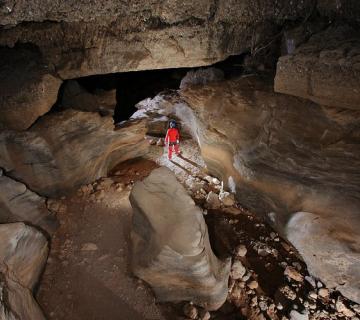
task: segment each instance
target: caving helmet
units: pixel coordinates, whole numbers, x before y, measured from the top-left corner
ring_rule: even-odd
[[[170,128],[175,128],[176,126],[176,121],[175,120],[171,120],[169,124]]]

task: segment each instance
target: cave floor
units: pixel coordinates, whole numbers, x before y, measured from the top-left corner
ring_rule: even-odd
[[[132,209],[128,199],[133,183],[144,178],[155,168],[161,165],[169,167],[186,187],[189,178],[205,179],[206,169],[194,140],[187,140],[182,143],[182,155],[169,161],[162,147],[152,146],[148,159],[135,159],[120,164],[111,171],[108,177],[82,187],[74,194],[60,200],[50,200],[49,205],[55,208],[60,225],[52,239],[50,254],[36,297],[45,314],[48,319],[66,320],[152,320],[185,319],[181,314],[182,304],[158,304],[148,286],[140,280],[133,277],[130,270],[130,238]],[[304,276],[308,274],[305,265],[295,250],[263,221],[236,204],[234,207],[220,210],[209,210],[205,218],[208,225],[211,244],[215,253],[221,258],[232,257],[240,260],[246,268],[248,280],[230,280],[228,300],[220,310],[211,313],[211,319],[281,319],[296,307],[303,311],[303,301],[310,301],[314,309],[310,319],[338,319],[330,303],[340,296],[334,291],[329,299],[312,301],[308,297],[310,292],[317,290],[305,281],[300,283],[284,276],[284,267],[290,266]],[[248,250],[246,257],[236,257],[235,248],[240,244],[245,245]],[[204,198],[197,198],[190,192],[199,206],[205,207],[206,202]],[[261,303],[267,305],[267,309],[262,311],[258,308]],[[213,186],[207,184],[204,188],[208,193]],[[289,292],[297,297],[289,300]],[[251,284],[256,283],[256,288],[250,288]]]

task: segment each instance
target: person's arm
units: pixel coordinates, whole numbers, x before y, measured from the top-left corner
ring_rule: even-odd
[[[167,146],[169,139],[169,131],[168,129],[166,135],[165,139],[165,143]]]
[[[177,130],[177,134],[176,139],[178,144],[179,144],[180,136],[178,128]]]

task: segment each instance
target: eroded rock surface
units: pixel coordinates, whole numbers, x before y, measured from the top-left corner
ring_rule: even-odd
[[[227,294],[227,281],[229,276],[230,262],[222,262],[216,258],[211,249],[207,228],[200,208],[196,207],[193,201],[171,171],[164,167],[155,170],[144,180],[135,184],[130,196],[130,200],[134,210],[132,239],[133,243],[132,264],[135,275],[149,283],[155,292],[158,301],[191,301],[210,310],[218,309],[225,301]]]
[[[31,189],[42,195],[51,196],[59,196],[75,190],[81,185],[91,182],[102,176],[106,176],[107,172],[120,162],[146,154],[148,145],[144,138],[146,130],[144,121],[134,121],[129,123],[123,128],[114,131],[113,119],[109,116],[103,117],[96,113],[76,111],[68,109],[62,112],[50,114],[42,118],[29,130],[25,132],[4,131],[0,133],[0,166],[5,169],[8,175],[25,183]]]
[[[34,287],[45,264],[48,252],[48,245],[44,236],[33,228],[20,223],[6,224],[0,225],[0,288],[1,292],[0,299],[0,313],[1,319],[8,320],[22,319],[27,320],[46,320],[42,312],[33,297],[31,292]]]
[[[55,231],[57,224],[56,218],[46,207],[45,199],[39,196],[30,190],[23,184],[0,174],[0,223],[19,222],[26,222],[39,227],[51,234]]]
[[[345,247],[343,258],[349,265],[353,264],[353,256],[360,257],[360,219],[359,214],[360,196],[358,168],[360,164],[359,133],[359,111],[320,106],[309,101],[273,92],[272,83],[253,77],[242,78],[199,86],[188,87],[180,92],[180,97],[166,97],[154,99],[159,113],[167,114],[176,113],[198,142],[203,156],[211,173],[224,181],[227,188],[236,193],[239,202],[254,212],[265,214],[284,235],[287,223],[293,213],[299,211],[314,212],[334,227],[334,232],[328,233],[329,238]],[[311,259],[317,267],[327,271],[325,260],[316,256]],[[338,277],[351,278],[352,268],[340,268]],[[293,237],[303,237],[299,227]],[[352,249],[351,256],[345,253]],[[358,290],[354,281],[353,289]],[[344,296],[350,292],[343,290]],[[351,295],[355,300],[357,295]],[[172,102],[173,110],[169,106]]]
[[[62,81],[50,72],[41,59],[36,51],[32,48],[23,48],[14,50],[7,48],[0,48],[0,129],[4,128],[8,129],[23,130],[27,129],[34,123],[36,119],[49,111],[57,99],[58,91]]]
[[[354,231],[353,222],[359,219],[356,215],[351,220],[340,215],[333,216],[331,220],[312,213],[304,212],[299,212],[294,214],[288,223],[286,233],[288,238],[300,252],[307,265],[309,272],[322,280],[328,287],[338,289],[344,295],[353,301],[360,302],[360,272],[359,268],[360,254],[360,235]],[[318,261],[322,261],[321,265]]]
[[[84,111],[95,112],[99,112],[103,115],[113,115],[116,104],[116,89],[110,90],[103,90],[99,89],[92,93],[87,91],[75,80],[70,80],[64,84],[63,94],[61,103],[61,107],[74,109]]]
[[[305,98],[323,105],[333,106],[352,109],[360,109],[360,33],[349,27],[333,27],[323,32],[316,34],[307,42],[299,47],[293,54],[282,57],[278,60],[275,82],[275,91]]]
[[[48,65],[55,69],[64,80],[82,76],[134,70],[202,66],[221,60],[233,54],[238,54],[269,42],[278,31],[278,27],[286,21],[295,20],[306,16],[313,7],[314,0],[297,1],[275,0],[259,3],[247,0],[237,1],[180,1],[176,0],[164,1],[147,1],[139,0],[128,2],[120,2],[109,0],[100,3],[95,1],[58,1],[55,6],[48,0],[41,0],[33,3],[22,1],[5,1],[0,8],[0,24],[6,26],[0,33],[0,45],[12,47],[17,43],[28,43],[38,47]]]

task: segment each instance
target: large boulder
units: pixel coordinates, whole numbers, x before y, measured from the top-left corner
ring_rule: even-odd
[[[48,210],[45,201],[45,199],[28,189],[24,184],[0,174],[0,223],[19,222],[26,222],[32,225],[37,226],[49,234],[53,233],[58,225],[56,217]]]
[[[360,34],[349,27],[333,27],[325,31],[312,36],[310,40],[304,44],[300,45],[293,54],[281,57],[278,62],[275,80],[275,91],[305,98],[323,105],[354,109],[360,109]]]
[[[62,97],[61,102],[60,101],[62,107],[84,111],[95,112],[99,112],[103,115],[113,115],[116,104],[116,89],[108,90],[97,89],[92,93],[89,92],[84,88],[75,80],[68,80],[64,85]]]
[[[298,250],[304,259],[311,274],[319,278],[330,288],[334,288],[340,291],[343,295],[360,304],[360,271],[359,267],[360,251],[360,234],[355,229],[359,227],[358,223],[354,224],[354,219],[360,219],[356,216],[351,219],[342,217],[341,214],[330,218],[320,216],[316,214],[305,212],[298,212],[293,215],[287,224],[286,233],[288,238]]]
[[[41,116],[48,112],[57,100],[58,91],[62,81],[57,77],[50,73],[41,60],[38,53],[32,49],[27,48],[19,49],[0,48],[0,128],[20,130],[24,130],[28,128]]]
[[[34,228],[27,226],[22,223],[16,223],[12,224],[6,224],[0,225],[0,315],[1,319],[8,320],[22,319],[27,320],[45,320],[44,315],[34,299],[31,293],[41,273],[46,261],[48,252],[48,245],[44,236]]]
[[[4,131],[0,133],[0,166],[6,171],[7,175],[25,183],[30,189],[42,195],[51,196],[58,196],[69,193],[76,189],[81,185],[89,183],[107,174],[118,162],[145,155],[148,150],[148,144],[144,138],[146,130],[146,125],[144,121],[133,121],[118,130],[114,130],[113,119],[109,116],[103,117],[96,113],[77,111],[69,109],[61,112],[49,114],[41,119],[29,130],[25,132]]]
[[[100,2],[94,0],[88,1],[76,1],[58,0],[55,7],[50,0],[39,0],[35,2],[6,0],[0,4],[0,25],[5,26],[0,33],[0,46],[12,47],[17,43],[27,43],[38,47],[48,65],[54,68],[62,79],[70,79],[87,75],[150,69],[202,66],[216,62],[234,54],[239,54],[252,48],[268,44],[279,32],[278,27],[289,21],[296,21],[307,16],[314,4],[314,0],[293,1],[281,0],[262,1],[260,5],[248,0],[215,1],[201,0],[196,2],[189,0],[143,1],[145,0],[121,1],[108,0]],[[261,36],[271,30],[268,37]]]
[[[193,201],[181,184],[177,181],[175,176],[168,168],[162,167],[155,170],[146,178],[142,181],[136,182],[130,196],[131,204],[134,210],[132,237],[133,246],[132,259],[132,268],[136,276],[144,280],[151,285],[159,301],[192,301],[210,310],[218,309],[224,302],[227,296],[227,284],[230,268],[230,261],[224,262],[219,261],[212,251],[209,241],[208,231],[200,208],[196,207]]]

